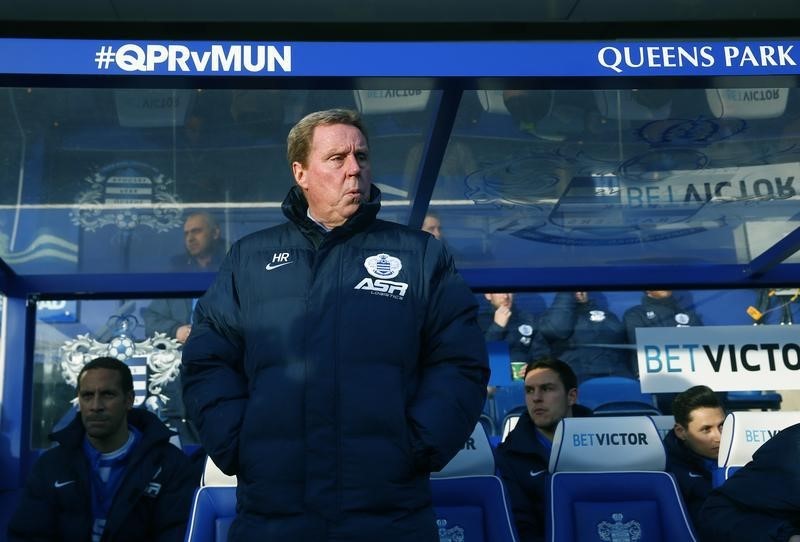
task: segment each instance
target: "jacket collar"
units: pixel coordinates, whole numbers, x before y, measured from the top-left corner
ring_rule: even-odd
[[[317,241],[324,235],[318,226],[307,216],[308,204],[299,186],[295,185],[290,190],[282,204],[282,210],[285,216],[292,222],[307,236]],[[343,225],[333,229],[329,235],[336,233],[341,234],[354,233],[363,230],[375,220],[381,205],[381,191],[373,183],[371,187],[369,200],[361,204],[355,214],[348,219]]]
[[[143,408],[134,408],[128,411],[127,422],[138,429],[142,434],[141,444],[147,445],[139,447],[144,448],[163,440],[167,442],[173,433],[159,420],[157,416]],[[49,435],[50,440],[56,442],[65,447],[81,447],[85,431],[79,412],[76,411],[73,420],[64,428]]]

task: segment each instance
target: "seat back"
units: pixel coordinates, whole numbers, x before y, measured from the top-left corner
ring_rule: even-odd
[[[547,540],[563,542],[581,540],[645,540],[659,542],[696,540],[674,477],[664,471],[666,456],[662,441],[653,420],[645,416],[567,418],[561,421],[555,433],[550,461],[549,496],[546,520]]]
[[[460,451],[438,472],[431,473],[431,478],[440,478],[475,475],[495,475],[495,464],[491,446],[483,425],[479,421]]]
[[[451,541],[466,540],[478,542],[510,542],[516,540],[510,509],[501,480],[494,475],[495,470],[493,453],[482,424],[478,423],[462,449],[440,472],[431,474],[430,482],[440,541]]]
[[[509,344],[505,341],[487,341],[486,345],[489,358],[489,362],[491,373],[489,384],[494,386],[501,387],[511,386],[513,382],[512,377],[512,369],[509,348]]]
[[[591,409],[595,416],[646,415],[661,415],[661,411],[657,407],[654,395],[643,393],[638,380],[626,377],[608,376],[589,379],[578,385],[578,399],[581,405]]]
[[[206,486],[197,489],[193,501],[185,541],[190,542],[226,542],[229,528],[236,514],[236,487],[230,486]]]
[[[650,417],[656,427],[660,437],[663,441],[669,431],[673,429],[675,422],[674,415],[651,415]]]
[[[219,468],[209,456],[207,456],[205,462],[204,469],[202,474],[200,486],[231,486],[236,487],[238,483],[236,475],[228,475],[223,472]]]
[[[513,412],[506,416],[503,422],[501,438],[501,442],[505,440],[508,436],[511,431],[515,428],[518,422],[521,415],[524,415],[524,413]]]
[[[495,390],[491,402],[491,409],[497,427],[502,428],[505,418],[510,414],[523,412],[525,409],[525,401],[524,382],[517,381],[505,386],[498,386]]]
[[[718,460],[718,467],[712,474],[712,484],[716,487],[720,485],[736,471],[751,460],[754,452],[762,445],[781,430],[800,422],[800,411],[769,411],[767,412],[733,412],[728,414],[723,425]]]
[[[638,471],[664,471],[666,456],[662,441],[653,420],[645,416],[622,416],[620,417],[604,417],[564,418],[559,423],[554,436],[549,465],[549,472]]]

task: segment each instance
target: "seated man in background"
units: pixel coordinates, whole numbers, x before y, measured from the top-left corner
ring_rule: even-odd
[[[225,242],[221,234],[221,230],[215,218],[209,212],[202,211],[189,214],[183,225],[185,253],[171,258],[171,267],[173,271],[216,271],[226,254]]]
[[[437,214],[430,211],[426,214],[421,229],[429,233],[438,240],[442,241],[442,228],[441,221]]]
[[[708,386],[699,385],[690,388],[677,395],[673,401],[672,409],[675,420],[674,428],[665,436],[664,441],[667,457],[666,470],[672,473],[676,478],[688,511],[695,525],[704,502],[712,488],[712,472],[717,465],[721,434],[725,413],[718,397]]]
[[[539,332],[536,318],[532,314],[514,307],[514,293],[487,293],[483,295],[490,306],[482,309],[478,316],[478,322],[484,333],[485,341],[505,341],[509,346],[509,353],[512,366],[519,365],[524,370],[527,363],[549,354],[549,349],[544,339]],[[521,378],[523,374],[514,374],[513,378]]]
[[[551,305],[539,319],[539,330],[549,345],[552,355],[568,364],[576,374],[579,384],[591,378],[611,375],[635,378],[635,372],[631,365],[629,352],[626,346],[626,334],[625,329],[618,317],[612,312],[603,310],[590,299],[588,292],[558,292]]]
[[[623,318],[629,343],[636,344],[635,328],[646,327],[677,327],[700,326],[702,322],[696,313],[680,306],[677,299],[673,295],[671,290],[646,291],[641,300],[641,304],[630,308],[625,312]]]
[[[701,326],[702,322],[696,313],[681,306],[671,290],[651,290],[645,292],[640,305],[633,306],[626,311],[623,316],[628,342],[632,345],[636,345],[636,329],[652,327],[678,327]],[[672,414],[671,405],[675,395],[670,393],[657,395],[657,405],[663,414]],[[636,350],[634,349],[631,356],[631,363],[638,376],[638,363]]]
[[[80,410],[67,427],[50,436],[59,445],[45,452],[34,465],[18,507],[9,525],[9,541],[46,541],[183,542],[193,493],[199,481],[191,470],[188,457],[169,442],[171,433],[157,417],[145,409],[132,409],[134,398],[133,381],[129,366],[115,358],[101,357],[88,362],[78,374],[77,396]]]
[[[698,526],[704,542],[754,542],[758,541],[791,542],[800,542],[800,451],[800,423],[781,431],[762,445],[753,455],[753,460],[737,472],[722,485],[711,492],[700,513]]]
[[[525,370],[524,382],[526,413],[521,416],[516,426],[498,447],[495,456],[497,468],[508,492],[517,529],[521,542],[538,542],[544,539],[546,500],[546,487],[545,482],[555,429],[563,418],[575,416],[590,416],[590,410],[577,404],[577,379],[569,365],[557,359],[544,358],[528,365]]]

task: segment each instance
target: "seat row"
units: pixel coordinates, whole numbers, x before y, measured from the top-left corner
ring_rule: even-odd
[[[588,539],[613,540],[697,540],[675,480],[666,470],[666,456],[662,439],[674,423],[672,416],[607,416],[562,419],[555,433],[547,476],[549,500],[546,519],[547,541],[558,542]],[[510,508],[502,483],[496,475],[492,449],[483,426],[479,423],[461,450],[442,471],[431,475],[431,489],[441,542],[464,540],[479,542],[517,541]],[[800,422],[800,412],[735,412],[728,415],[723,426],[718,468],[714,476],[714,484],[719,485],[752,458],[752,454],[767,440],[786,427]],[[208,458],[200,489],[196,493],[186,540],[190,542],[224,542],[236,508],[236,478],[223,474]]]

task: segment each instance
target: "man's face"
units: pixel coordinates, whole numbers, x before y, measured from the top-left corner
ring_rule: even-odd
[[[672,295],[672,291],[668,290],[661,290],[657,291],[647,291],[645,292],[648,297],[655,299],[664,299],[669,297]]]
[[[578,391],[574,388],[567,392],[557,372],[547,368],[540,368],[529,371],[524,379],[526,405],[528,413],[535,426],[547,432],[552,432],[561,419],[571,416],[571,407],[575,404]]]
[[[341,225],[357,211],[361,202],[368,199],[372,180],[369,159],[369,153],[366,139],[357,127],[344,124],[318,125],[314,130],[310,151],[305,165],[295,161],[292,165],[293,174],[297,183],[303,190],[312,216],[329,228]]]
[[[78,398],[81,418],[87,434],[93,445],[100,451],[110,451],[117,448],[104,449],[109,444],[114,445],[122,436],[127,437],[127,412],[132,408],[134,397],[132,390],[126,393],[122,390],[120,373],[111,369],[97,368],[88,370],[82,375],[79,383]]]
[[[212,254],[215,242],[220,238],[220,232],[218,227],[212,228],[205,217],[201,215],[195,215],[188,218],[184,224],[184,237],[186,249],[191,256],[195,258],[206,256]]]
[[[676,423],[675,428],[676,436],[685,442],[687,446],[697,454],[710,459],[717,459],[719,450],[722,428],[725,416],[722,408],[700,407],[690,412],[688,428]]]
[[[437,217],[428,215],[425,218],[421,229],[429,233],[438,240],[441,240],[441,222]]]
[[[495,309],[502,307],[511,308],[513,304],[514,293],[486,293],[485,297]]]

